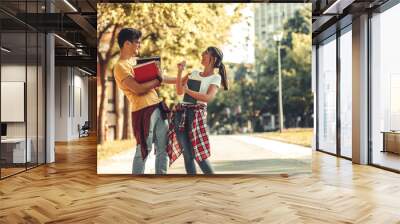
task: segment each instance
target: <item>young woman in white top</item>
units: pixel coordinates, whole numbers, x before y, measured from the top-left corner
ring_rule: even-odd
[[[184,62],[178,63],[177,90],[178,95],[186,94],[196,100],[196,103],[182,101],[176,108],[173,114],[172,127],[175,132],[177,140],[184,156],[185,166],[187,174],[196,174],[195,159],[204,174],[213,174],[214,172],[209,160],[210,152],[210,147],[208,139],[207,121],[206,117],[207,111],[207,103],[213,100],[221,86],[226,90],[228,89],[228,82],[225,67],[222,62],[223,58],[223,54],[220,49],[210,46],[202,54],[202,59],[201,63],[204,67],[203,71],[199,71],[195,70],[183,77],[181,76],[185,66]],[[199,91],[194,91],[188,88],[188,79],[197,80],[201,82]],[[171,152],[169,152],[171,163],[176,159],[171,156]],[[178,152],[176,157],[180,155],[180,151]]]

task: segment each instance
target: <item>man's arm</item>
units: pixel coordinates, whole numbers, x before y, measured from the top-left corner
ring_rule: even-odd
[[[172,77],[165,75],[163,71],[160,67],[160,66],[159,62],[156,62],[157,67],[159,71],[159,77],[158,79],[162,82],[160,83],[172,84],[176,84],[177,79],[176,77]]]
[[[177,79],[176,77],[164,76],[163,77],[163,83],[170,84],[176,84]]]
[[[122,85],[127,88],[131,91],[139,95],[146,93],[152,89],[153,89],[159,86],[160,85],[160,81],[157,79],[143,83],[139,83],[131,76],[129,76],[122,81]]]

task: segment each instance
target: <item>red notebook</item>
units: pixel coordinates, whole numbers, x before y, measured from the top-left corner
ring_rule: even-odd
[[[154,60],[149,62],[145,63],[134,66],[132,70],[135,79],[138,83],[142,83],[150,81],[156,79],[158,75],[158,68]]]

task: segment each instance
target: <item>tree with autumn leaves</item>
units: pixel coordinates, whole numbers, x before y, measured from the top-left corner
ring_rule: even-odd
[[[241,128],[247,125],[247,121],[250,121],[252,131],[259,132],[266,131],[260,124],[260,115],[267,114],[278,116],[278,82],[277,49],[276,44],[272,42],[271,46],[258,44],[254,45],[259,48],[260,55],[256,55],[256,60],[260,65],[256,72],[246,69],[244,65],[239,65],[239,69],[236,69],[236,74],[231,74],[236,80],[231,86],[230,91],[220,93],[208,106],[208,114],[210,118],[210,130],[216,130],[223,129],[227,126],[232,126],[236,123]],[[312,41],[311,32],[312,28],[311,21],[312,10],[310,5],[306,4],[305,6],[295,12],[294,16],[286,21],[283,27],[283,37],[281,45],[282,76],[283,94],[284,120],[286,128],[297,127],[313,127],[313,96],[311,85],[311,47]],[[234,111],[238,108],[243,108],[239,114],[232,113],[229,115],[226,110]]]
[[[143,31],[142,43],[140,51],[141,57],[157,55],[161,57],[162,65],[165,74],[174,76],[176,72],[176,64],[182,60],[186,60],[188,69],[200,67],[201,52],[209,46],[220,46],[227,43],[231,26],[241,20],[242,16],[240,12],[244,5],[240,4],[191,3],[185,4],[159,3],[103,3],[98,5],[97,16],[98,74],[98,88],[99,92],[98,101],[98,144],[102,144],[105,140],[107,94],[106,83],[119,54],[119,48],[116,40],[119,30],[124,27],[130,27]],[[116,139],[129,139],[130,117],[129,104],[126,99],[122,100],[115,99],[117,118],[116,127],[117,133]],[[166,100],[169,105],[176,99],[174,88],[170,86],[163,86],[158,90],[160,97]]]

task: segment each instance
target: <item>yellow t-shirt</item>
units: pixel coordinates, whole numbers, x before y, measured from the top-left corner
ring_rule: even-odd
[[[138,95],[126,88],[122,85],[122,81],[129,76],[135,76],[131,73],[133,65],[137,62],[133,59],[129,59],[123,60],[119,59],[114,68],[114,75],[118,88],[120,88],[127,97],[131,105],[132,111],[137,111],[152,105],[159,103],[161,100],[158,96],[157,92],[153,89],[142,95]]]

